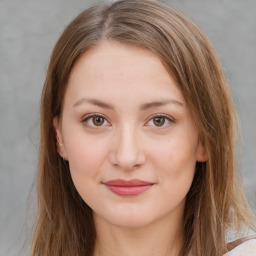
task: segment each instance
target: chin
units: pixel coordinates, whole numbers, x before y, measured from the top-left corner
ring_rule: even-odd
[[[116,209],[109,212],[99,213],[95,213],[96,221],[98,217],[102,221],[106,222],[114,226],[125,228],[141,228],[151,224],[161,218],[162,217],[157,215],[159,214],[154,214],[151,209],[151,211],[144,211],[140,209],[129,209],[129,207],[128,207],[123,211]]]
[[[126,228],[135,229],[144,227],[150,224],[154,220],[144,219],[146,218],[141,218],[137,216],[124,217],[122,216],[121,218],[110,220],[108,221],[113,225],[122,228]]]

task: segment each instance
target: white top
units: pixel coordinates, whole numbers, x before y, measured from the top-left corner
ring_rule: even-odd
[[[247,241],[239,245],[229,252],[223,255],[224,256],[256,256],[256,239],[252,239]]]

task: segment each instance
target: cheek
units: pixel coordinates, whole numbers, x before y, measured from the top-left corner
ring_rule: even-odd
[[[155,162],[158,168],[159,181],[162,185],[163,191],[163,195],[165,195],[165,199],[170,203],[170,207],[175,207],[185,200],[187,194],[191,186],[194,177],[196,160],[195,162],[194,152],[187,148],[184,144],[179,141],[174,141],[168,145],[160,151],[158,151],[158,155],[155,155]]]
[[[197,148],[195,143],[188,143],[188,140],[182,140],[174,138],[164,142],[165,143],[159,143],[157,147],[155,145],[150,146],[151,150],[152,149],[150,153],[153,159],[159,163],[161,165],[166,166],[165,170],[169,165],[170,170],[171,169],[175,167],[179,168],[178,167],[182,168],[183,166],[190,165],[194,165],[196,161],[196,150]]]
[[[106,157],[107,153],[106,143],[102,140],[93,140],[88,136],[83,136],[85,135],[79,136],[74,134],[74,135],[67,138],[66,142],[66,146],[68,158],[69,162],[70,170],[73,176],[96,176],[100,169],[100,167],[103,163]]]
[[[197,143],[195,139],[192,139],[186,136],[180,136],[176,135],[178,136],[174,136],[164,143],[159,143],[158,147],[150,147],[154,149],[151,153],[154,165],[158,172],[160,181],[164,184],[164,187],[167,193],[175,195],[185,196],[189,189],[193,180],[195,169],[196,161],[196,157]]]
[[[67,149],[69,164],[70,171],[72,179],[77,191],[86,203],[91,207],[97,202],[97,193],[95,193],[96,184],[99,184],[101,180],[101,176],[102,166],[104,162],[106,155],[107,148],[101,142],[91,141],[87,138],[79,139],[72,137],[71,141],[67,140]]]

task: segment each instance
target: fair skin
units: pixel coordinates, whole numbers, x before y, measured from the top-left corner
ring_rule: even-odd
[[[196,161],[206,161],[205,151],[199,140],[198,131],[192,119],[191,114],[181,93],[159,59],[153,54],[146,50],[113,42],[104,41],[82,55],[76,63],[72,70],[64,100],[61,119],[54,118],[54,126],[56,130],[57,138],[61,143],[59,150],[60,155],[68,161],[72,178],[78,192],[86,203],[92,208],[97,235],[94,255],[108,256],[119,255],[127,256],[136,255],[154,255],[171,256],[178,255],[182,241],[182,220],[186,195],[192,183]],[[127,182],[137,180],[145,182],[148,186],[120,187],[113,191],[113,187],[106,184],[111,181],[120,179]]]

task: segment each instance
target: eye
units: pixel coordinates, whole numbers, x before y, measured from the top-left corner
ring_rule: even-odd
[[[95,114],[91,115],[89,115],[84,118],[82,122],[87,126],[94,127],[100,127],[109,125],[109,123],[103,116]]]
[[[155,115],[154,117],[149,120],[148,124],[152,126],[159,127],[163,127],[167,126],[170,122],[174,122],[173,121],[171,118],[164,115]]]

